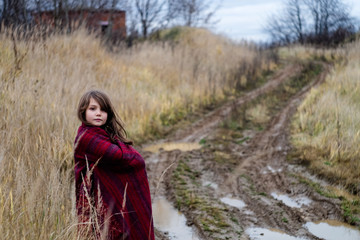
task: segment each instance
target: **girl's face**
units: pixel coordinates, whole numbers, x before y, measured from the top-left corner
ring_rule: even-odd
[[[99,127],[105,124],[107,120],[107,116],[108,116],[107,112],[103,111],[97,101],[92,98],[90,98],[90,102],[86,110],[85,115],[87,123],[94,126],[99,126]]]

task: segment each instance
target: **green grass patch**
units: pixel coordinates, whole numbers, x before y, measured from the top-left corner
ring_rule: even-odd
[[[342,202],[341,207],[343,211],[343,215],[345,219],[349,224],[356,225],[360,226],[360,201],[358,200],[352,200],[343,199]]]
[[[313,189],[319,194],[328,198],[338,198],[338,196],[336,194],[329,190],[323,187],[318,183],[316,183],[312,181],[301,176],[297,176],[297,177],[299,180],[299,182],[305,184]]]
[[[245,137],[241,139],[235,142],[238,144],[241,144],[250,139],[250,137]]]
[[[201,139],[199,142],[200,145],[205,145],[206,144],[206,140],[205,139]]]

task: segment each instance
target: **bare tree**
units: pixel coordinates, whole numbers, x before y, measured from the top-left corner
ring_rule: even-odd
[[[288,44],[292,42],[293,40],[293,34],[292,29],[288,26],[288,22],[284,19],[280,18],[277,16],[273,15],[268,21],[268,25],[265,27],[265,31],[269,34],[273,42],[275,42],[281,44]]]
[[[201,24],[208,24],[211,20],[216,11],[220,6],[215,4],[213,0],[168,0],[168,11],[170,12],[170,16],[174,19],[177,19],[185,25],[188,26],[197,26]]]
[[[287,17],[290,21],[291,29],[292,27],[295,31],[296,38],[301,42],[299,43],[303,43],[304,39],[304,26],[305,22],[303,14],[302,15],[303,10],[300,5],[299,0],[289,0],[288,4],[287,5]]]
[[[347,6],[339,0],[304,0],[312,16],[313,20],[313,29],[311,35],[319,41],[328,41],[332,34],[339,29],[349,29],[353,28],[353,24]]]
[[[162,12],[165,2],[164,1],[154,0],[135,0],[135,8],[137,13],[140,18],[140,22],[142,31],[142,35],[146,38],[155,21],[159,20],[161,12]]]
[[[269,19],[268,24],[265,29],[271,36],[274,42],[283,43],[297,42],[302,43],[306,42],[324,44],[329,44],[341,42],[343,40],[350,34],[354,32],[354,24],[352,19],[349,14],[347,6],[339,0],[288,0],[281,15],[273,16]],[[307,16],[308,22],[304,21]]]
[[[13,25],[17,25],[26,23],[28,18],[27,4],[26,0],[3,0],[1,22],[6,26]]]
[[[288,0],[283,11],[281,15],[273,15],[268,22],[268,24],[266,27],[266,31],[270,34],[272,39],[277,42],[287,44],[294,41],[299,41],[302,43],[304,40],[304,28],[305,22],[303,14],[303,9],[300,4],[300,0]]]

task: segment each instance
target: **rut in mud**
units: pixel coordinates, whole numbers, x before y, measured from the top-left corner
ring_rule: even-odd
[[[330,67],[325,64],[317,63],[317,67],[322,67],[322,72],[300,80],[295,77],[305,78],[302,74],[303,66],[294,64],[286,66],[261,87],[250,92],[241,97],[214,110],[193,124],[177,131],[167,138],[155,143],[155,147],[145,146],[142,152],[146,160],[153,201],[165,198],[186,216],[186,223],[191,229],[193,239],[252,239],[253,234],[271,235],[274,231],[293,236],[301,236],[293,239],[322,239],[311,234],[306,224],[320,220],[333,219],[342,220],[342,212],[339,200],[322,196],[303,182],[308,174],[305,169],[286,160],[290,147],[288,137],[290,119],[299,103],[310,89],[323,81]],[[268,103],[268,121],[249,122],[248,110]],[[157,228],[157,238],[162,239],[182,239],[170,235]],[[167,142],[173,143],[170,147]]]

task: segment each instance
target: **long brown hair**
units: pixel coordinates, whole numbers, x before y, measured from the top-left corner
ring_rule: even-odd
[[[131,145],[134,143],[131,140],[127,139],[127,133],[123,125],[124,125],[120,118],[116,112],[108,96],[104,93],[100,91],[96,90],[92,90],[85,93],[81,98],[79,102],[77,114],[80,121],[87,125],[86,116],[86,110],[89,105],[91,97],[99,104],[101,109],[107,113],[107,119],[106,123],[102,126],[109,135],[111,139],[111,141],[115,143],[117,138],[118,139],[126,144]]]

